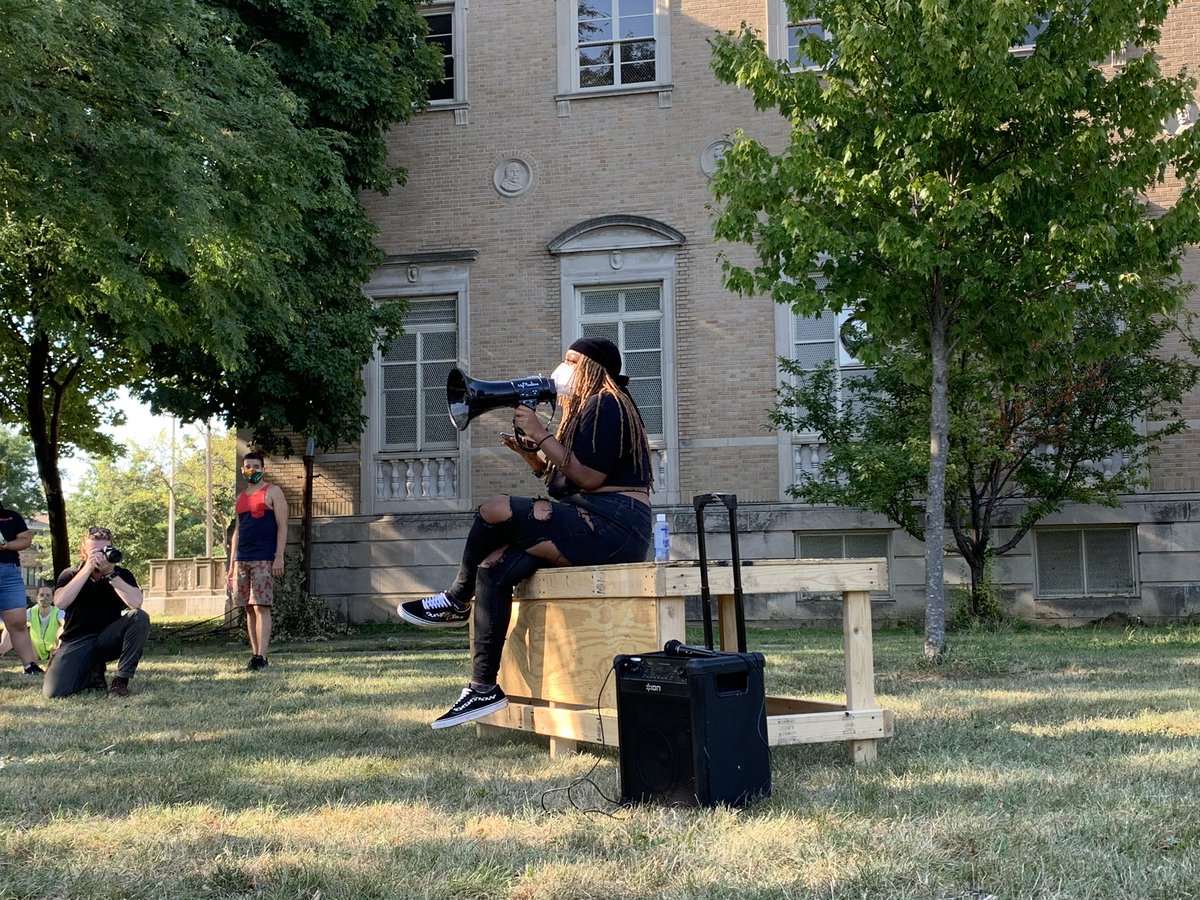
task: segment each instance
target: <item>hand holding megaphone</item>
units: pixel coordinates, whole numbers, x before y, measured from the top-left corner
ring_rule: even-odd
[[[542,422],[535,409],[520,404],[514,411],[513,418],[514,439],[526,453],[536,453],[540,448],[540,441],[550,436],[551,432]]]

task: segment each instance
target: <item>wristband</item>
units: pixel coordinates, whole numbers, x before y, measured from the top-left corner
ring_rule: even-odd
[[[536,446],[539,450],[543,443],[553,437],[553,434],[548,434],[540,440],[536,442]]]

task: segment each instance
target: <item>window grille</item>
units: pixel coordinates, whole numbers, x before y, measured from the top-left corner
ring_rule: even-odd
[[[606,88],[655,83],[657,79],[657,30],[655,0],[578,0],[575,22],[576,26],[577,76],[579,89]]]
[[[585,337],[602,337],[613,341],[621,351],[624,373],[629,376],[629,389],[642,415],[647,435],[650,440],[661,439],[665,436],[663,378],[663,349],[662,284],[640,284],[578,289],[581,334]]]
[[[796,559],[864,559],[883,558],[888,561],[889,581],[891,568],[890,537],[889,532],[872,532],[865,531],[838,533],[796,533]],[[841,594],[837,592],[802,592],[799,597],[804,601],[827,600],[840,600]],[[872,600],[891,600],[890,587],[870,593]]]
[[[1136,594],[1134,535],[1130,527],[1113,528],[1055,529],[1036,529],[1034,533],[1035,567],[1036,578],[1035,593],[1038,598],[1105,596],[1131,596]]]

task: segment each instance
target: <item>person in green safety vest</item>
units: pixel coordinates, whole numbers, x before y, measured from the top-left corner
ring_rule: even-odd
[[[35,651],[43,662],[49,660],[58,645],[58,639],[66,615],[65,611],[57,609],[53,604],[54,594],[53,584],[41,583],[38,588],[37,599],[37,606],[30,608],[28,613],[30,634]]]
[[[27,611],[28,632],[36,655],[41,662],[47,662],[56,648],[61,627],[65,619],[65,612],[57,609],[53,606],[54,587],[47,583],[41,583],[38,588],[38,604]],[[0,636],[0,656],[4,655],[12,646],[9,634],[5,630]]]

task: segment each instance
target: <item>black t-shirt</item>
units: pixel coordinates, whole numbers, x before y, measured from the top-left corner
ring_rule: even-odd
[[[0,533],[5,541],[9,541],[28,530],[25,520],[15,511],[0,507]],[[0,563],[20,564],[19,552],[0,547]]]
[[[650,461],[647,455],[633,445],[632,438],[633,428],[624,409],[613,395],[601,394],[589,400],[580,415],[579,423],[572,445],[572,454],[579,463],[607,475],[602,486],[616,486],[632,488],[646,488],[649,484]],[[642,457],[638,466],[638,454]]]
[[[98,634],[107,626],[118,619],[128,607],[107,580],[96,581],[88,577],[72,604],[67,608],[62,640],[66,641],[81,637]],[[80,566],[73,566],[60,573],[56,582],[56,591],[69,583],[79,570]],[[136,579],[130,571],[117,565],[113,570],[129,585],[137,586]]]

